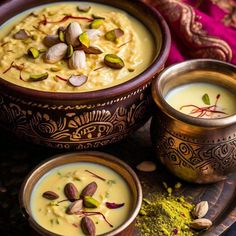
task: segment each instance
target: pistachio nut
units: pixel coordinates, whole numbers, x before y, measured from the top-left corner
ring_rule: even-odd
[[[77,200],[73,202],[68,206],[67,210],[66,208],[66,213],[69,214],[73,214],[79,212],[81,209],[82,211],[83,205],[83,200]]]
[[[197,218],[201,218],[205,216],[207,213],[209,208],[208,203],[207,201],[202,201],[198,203],[195,207],[192,212],[193,216]]]
[[[49,48],[47,52],[45,54],[45,59],[44,57],[45,62],[50,63],[55,63],[59,61],[64,58],[65,54],[66,56],[67,49],[67,45],[64,43],[59,43]]]
[[[60,39],[59,39],[58,35],[48,35],[44,37],[43,42],[45,46],[50,47],[56,44],[60,43]]]
[[[65,34],[65,38],[67,43],[72,45],[73,46],[77,46],[79,45],[78,36],[84,32],[82,30],[79,23],[75,22],[71,22],[67,27]]]
[[[110,67],[114,69],[120,69],[124,67],[124,63],[122,59],[116,55],[114,54],[108,54],[106,55],[105,55],[104,59],[104,63],[109,67]]]
[[[100,204],[101,203],[97,201],[97,200],[90,196],[85,196],[83,199],[83,203],[86,208],[97,208]]]
[[[80,195],[80,198],[84,198],[86,196],[93,196],[97,189],[97,183],[94,181],[92,182],[85,187],[82,191]]]
[[[78,191],[76,187],[73,183],[67,183],[64,188],[64,193],[67,198],[71,201],[73,201],[77,200],[78,196]]]
[[[76,50],[75,52],[74,50],[72,57],[70,58],[68,64],[69,62],[69,67],[72,69],[82,69],[86,67],[86,56],[84,51],[80,50]]]
[[[42,196],[47,199],[51,200],[55,200],[55,199],[59,198],[59,195],[52,191],[48,191],[44,192]]]
[[[85,235],[94,236],[96,235],[96,228],[94,223],[90,217],[84,216],[81,220],[81,228],[83,232]]]
[[[190,223],[190,227],[194,229],[199,230],[207,229],[212,226],[212,221],[211,221],[208,219],[203,218],[194,220]]]

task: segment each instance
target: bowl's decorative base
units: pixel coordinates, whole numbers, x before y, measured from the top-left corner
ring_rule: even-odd
[[[127,134],[135,130],[146,122],[151,115],[150,108],[151,104],[150,91],[150,84],[146,84],[143,88],[137,90],[113,100],[104,100],[97,104],[73,105],[64,105],[52,104],[49,100],[46,104],[33,102],[11,96],[4,93],[0,94],[0,122],[3,127],[16,134],[17,136],[34,143],[55,148],[71,149],[75,149],[79,150],[83,149],[94,148],[117,142],[127,136]]]

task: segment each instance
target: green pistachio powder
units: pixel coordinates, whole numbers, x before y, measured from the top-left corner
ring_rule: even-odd
[[[149,236],[153,235],[158,236],[176,236],[174,235],[183,236],[192,236],[196,233],[190,229],[189,224],[193,219],[191,215],[194,205],[188,202],[187,201],[184,196],[178,196],[172,195],[172,191],[167,190],[171,188],[166,188],[167,193],[160,195],[152,193],[148,195],[148,199],[144,198],[141,210],[137,219],[137,224],[136,224],[139,229],[142,236]]]

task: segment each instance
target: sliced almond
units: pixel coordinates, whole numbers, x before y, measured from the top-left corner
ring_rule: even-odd
[[[69,60],[69,67],[72,69],[82,69],[86,67],[86,56],[84,51],[80,50],[75,50],[77,51],[74,51],[72,56]]]
[[[59,43],[49,48],[47,52],[45,54],[45,59],[44,57],[45,62],[50,63],[55,63],[61,60],[62,59],[63,59],[67,52],[67,48],[68,46],[64,43]]]
[[[23,29],[21,29],[16,33],[15,33],[13,37],[16,39],[22,40],[23,39],[27,39],[31,36]]]
[[[79,35],[83,33],[83,32],[81,28],[79,23],[75,22],[71,22],[68,26],[65,33],[65,38],[67,43],[72,45],[73,46],[77,46],[79,45],[79,41],[77,39]]]
[[[69,83],[75,87],[78,87],[82,86],[85,82],[86,84],[86,82],[88,78],[86,75],[72,75],[71,77],[70,75],[68,82],[69,80]]]
[[[137,169],[144,172],[152,172],[156,170],[156,164],[154,162],[148,161],[144,161],[142,162],[136,166]]]

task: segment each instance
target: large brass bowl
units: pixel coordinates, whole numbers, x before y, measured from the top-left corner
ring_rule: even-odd
[[[206,119],[191,117],[180,112],[171,107],[164,99],[165,95],[174,87],[191,82],[200,82],[204,81],[226,87],[234,93],[236,93],[236,66],[215,60],[201,59],[183,62],[170,67],[161,73],[159,77],[154,80],[152,86],[152,92],[156,106],[155,113],[152,120],[151,131],[152,139],[157,158],[173,173],[177,176],[189,182],[202,183],[210,183],[219,181],[225,179],[228,175],[236,170],[236,114],[224,118],[216,119]]]
[[[150,87],[152,80],[163,67],[168,55],[170,47],[170,35],[168,27],[163,18],[157,11],[140,1],[123,0],[121,1],[97,0],[91,0],[91,2],[98,2],[120,8],[126,11],[141,21],[149,29],[153,36],[156,46],[153,50],[155,51],[156,57],[151,65],[144,72],[127,82],[110,88],[92,92],[74,93],[42,92],[17,86],[6,81],[0,78],[0,125],[12,132],[19,137],[34,143],[56,148],[73,149],[79,149],[94,148],[117,142],[142,125],[151,117],[151,105],[152,101]],[[53,0],[9,0],[0,3],[0,25],[10,18],[23,11],[46,3],[54,2],[60,2]]]

